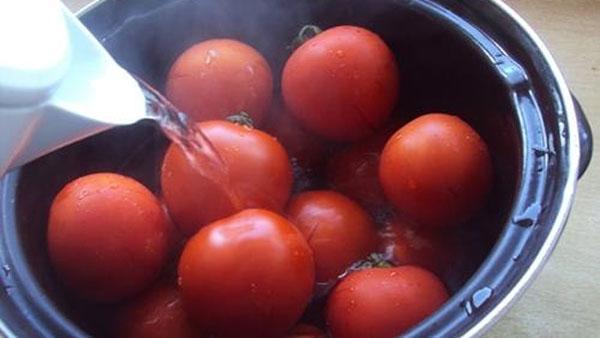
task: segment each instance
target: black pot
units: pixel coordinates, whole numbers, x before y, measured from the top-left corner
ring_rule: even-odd
[[[469,336],[481,334],[500,317],[532,281],[550,255],[564,227],[574,196],[576,182],[589,164],[592,151],[591,131],[579,106],[573,99],[556,65],[537,36],[516,14],[500,1],[408,0],[404,1],[384,0],[367,1],[199,0],[106,0],[97,2],[82,11],[80,18],[124,67],[161,89],[168,69],[178,54],[195,42],[212,37],[229,37],[248,42],[269,57],[276,79],[287,56],[285,48],[302,25],[310,23],[325,27],[341,24],[354,24],[370,28],[382,36],[397,55],[403,83],[399,113],[411,116],[430,111],[447,111],[460,115],[481,133],[491,149],[496,175],[494,192],[486,211],[472,222],[484,224],[481,241],[474,240],[472,260],[457,265],[451,288],[455,294],[440,310],[406,334],[410,336]],[[50,154],[6,175],[0,183],[0,215],[2,236],[0,246],[1,282],[5,291],[0,293],[0,332],[6,336],[75,337],[102,334],[102,320],[112,307],[92,307],[69,298],[53,275],[47,258],[45,232],[49,207],[53,197],[66,182],[90,172],[117,171],[134,177],[157,191],[157,170],[167,141],[151,122],[132,126],[116,128]]]

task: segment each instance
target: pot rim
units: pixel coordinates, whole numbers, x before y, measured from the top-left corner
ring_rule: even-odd
[[[569,137],[567,143],[569,156],[567,178],[563,187],[563,197],[553,223],[550,225],[551,229],[532,262],[516,283],[506,295],[476,323],[463,333],[461,337],[478,337],[490,329],[523,295],[525,290],[531,285],[551,256],[565,227],[574,199],[579,170],[580,152],[580,144],[578,134],[576,113],[572,96],[563,75],[549,50],[531,26],[513,9],[502,0],[487,0],[494,6],[509,17],[527,36],[538,49],[541,56],[551,70],[562,101],[564,105],[568,131]]]

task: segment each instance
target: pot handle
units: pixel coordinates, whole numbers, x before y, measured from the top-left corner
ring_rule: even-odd
[[[588,120],[584,114],[583,109],[581,105],[574,95],[572,95],[577,119],[578,129],[578,134],[580,142],[580,153],[579,172],[578,177],[581,178],[587,169],[590,163],[592,155],[593,149],[593,137],[591,127]]]

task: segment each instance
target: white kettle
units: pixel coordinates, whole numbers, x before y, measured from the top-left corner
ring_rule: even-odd
[[[59,0],[0,0],[0,177],[10,170],[56,149],[114,126],[133,123],[146,117],[145,97],[138,83],[131,75],[121,68],[95,38]]]

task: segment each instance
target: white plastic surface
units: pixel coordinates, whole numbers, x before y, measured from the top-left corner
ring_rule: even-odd
[[[1,58],[0,67],[0,106],[0,177],[9,169],[14,168],[56,149],[117,125],[131,124],[146,117],[145,98],[136,80],[116,63],[110,55],[76,17],[57,0],[0,0],[0,19],[15,16],[14,22],[21,20],[32,22],[27,17],[33,10],[35,19],[46,20],[49,28],[57,20],[46,17],[56,15],[45,11],[51,11],[54,5],[58,6],[61,24],[54,27],[53,33],[44,35],[36,28],[23,35],[23,42],[4,36],[4,41],[10,41],[20,50],[12,56]],[[44,43],[32,47],[27,44],[37,44],[41,38],[58,41],[63,52],[52,51],[56,46]],[[37,55],[24,55],[20,64],[16,55],[28,51]],[[58,26],[64,27],[67,38],[59,38],[61,30]],[[58,59],[70,49],[69,59]],[[4,3],[24,3],[13,7]],[[0,31],[9,28],[0,23]],[[45,60],[36,60],[47,56],[51,56]],[[0,45],[2,54],[6,48]],[[6,11],[14,10],[12,15]],[[10,77],[4,78],[9,73]]]
[[[67,28],[64,21],[61,6],[58,0],[0,0],[0,105],[17,105],[30,104],[45,99],[58,84],[66,72],[68,67],[70,54]]]
[[[48,105],[60,110],[105,123],[117,125],[131,124],[145,117],[146,113],[145,98],[136,80],[126,71],[117,64],[112,57],[95,38],[69,10],[63,8],[72,48],[72,60],[69,70],[56,91],[49,100]]]

